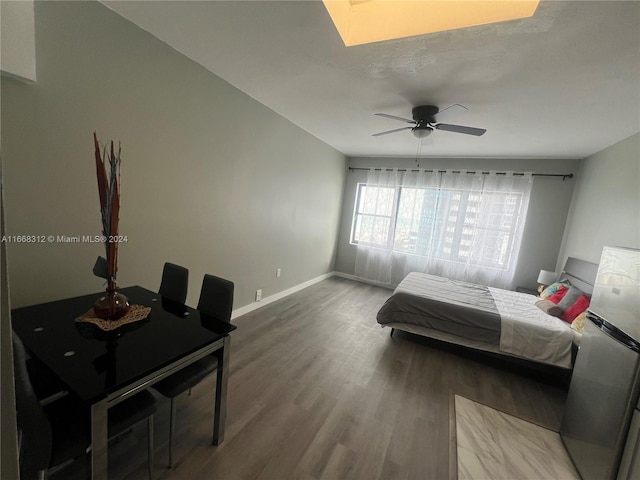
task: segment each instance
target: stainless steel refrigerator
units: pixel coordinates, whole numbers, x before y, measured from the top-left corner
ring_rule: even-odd
[[[638,403],[640,384],[640,250],[605,246],[601,258],[590,306],[572,376],[560,432],[563,442],[583,480],[616,479],[634,409]]]

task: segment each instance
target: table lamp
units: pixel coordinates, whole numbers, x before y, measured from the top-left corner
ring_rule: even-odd
[[[548,286],[555,282],[558,277],[558,275],[556,272],[544,270],[541,270],[537,279],[538,285],[539,283],[538,290],[539,294]]]

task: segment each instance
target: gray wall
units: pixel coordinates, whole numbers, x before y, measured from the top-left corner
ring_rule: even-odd
[[[568,255],[597,263],[599,262],[603,245],[610,245],[640,248],[640,132],[587,158],[583,162],[578,183],[575,189],[561,251],[558,260],[561,265]]]
[[[119,251],[119,286],[138,284],[156,291],[164,261],[173,261],[191,270],[188,304],[196,305],[203,273],[214,273],[236,282],[235,308],[253,303],[256,288],[262,288],[264,298],[333,271],[345,172],[345,157],[97,2],[36,2],[35,11],[38,82],[32,86],[2,78],[2,144],[5,179],[6,223],[8,235],[95,235],[101,232],[92,138],[94,129],[103,142],[111,138],[123,142],[121,232],[129,238]],[[90,272],[96,257],[104,253],[100,244],[8,244],[12,307],[98,291],[104,283]],[[282,268],[282,277],[275,278],[275,268]]]
[[[0,479],[19,479],[16,415],[14,388],[13,354],[12,339],[10,324],[8,320],[10,315],[10,308],[6,254],[6,242],[1,242],[0,247],[0,384],[0,390],[0,422],[2,426],[0,434]],[[3,169],[0,161],[0,237],[5,235],[5,224],[3,182]]]
[[[525,227],[521,249],[515,276],[515,284],[535,288],[539,269],[553,270],[556,264],[573,192],[577,179],[577,175],[572,180],[553,177],[535,177]],[[581,160],[539,160],[517,159],[421,159],[419,168],[432,169],[446,169],[493,170],[502,171],[509,170],[518,172],[529,171],[536,173],[578,173]],[[351,275],[354,271],[356,248],[349,243],[349,238],[354,206],[357,183],[366,181],[367,171],[353,171],[347,174],[336,264],[336,271]],[[400,168],[416,168],[415,158],[350,158],[349,167]]]
[[[4,0],[0,2],[0,69],[3,74],[29,82],[36,82],[35,34],[34,27],[34,0],[10,1]]]

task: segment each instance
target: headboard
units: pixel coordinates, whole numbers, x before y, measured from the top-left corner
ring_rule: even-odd
[[[597,274],[598,268],[598,264],[592,263],[572,257],[568,257],[566,261],[565,266],[561,275],[561,279],[569,279],[570,283],[586,293],[591,294],[593,291],[593,287]]]

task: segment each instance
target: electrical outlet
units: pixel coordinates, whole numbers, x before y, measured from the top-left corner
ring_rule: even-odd
[[[263,290],[260,289],[256,290],[255,299],[256,302],[261,301],[262,295],[262,291]]]
[[[281,270],[282,269],[278,268],[276,270],[276,278],[279,278],[281,275]]]

